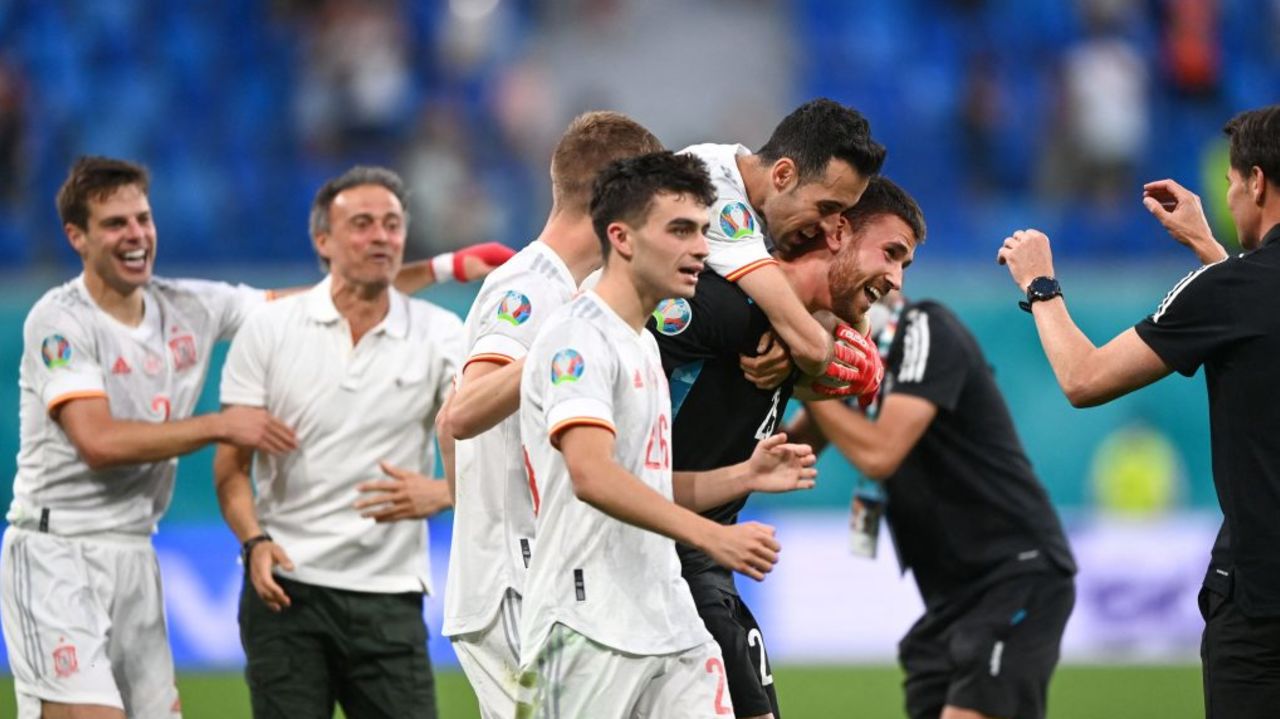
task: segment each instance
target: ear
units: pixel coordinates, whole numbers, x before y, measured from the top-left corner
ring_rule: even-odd
[[[1250,171],[1249,180],[1251,184],[1250,190],[1252,198],[1256,205],[1260,206],[1265,203],[1268,180],[1260,167],[1255,165],[1251,167]]]
[[[783,157],[773,163],[770,172],[771,183],[777,192],[783,192],[789,190],[798,183],[798,171],[794,161],[788,157]]]
[[[63,229],[68,241],[71,246],[79,256],[84,257],[87,242],[86,231],[72,223],[65,223]]]
[[[619,256],[628,261],[634,256],[635,248],[631,228],[621,221],[616,221],[609,224],[606,229],[606,234],[611,246],[611,253]]]
[[[318,255],[326,261],[331,260],[328,249],[329,233],[322,232],[313,236],[313,245]]]
[[[846,246],[854,242],[853,232],[850,223],[842,213],[839,217],[837,231],[832,235],[824,235],[827,247],[833,255],[838,253]]]

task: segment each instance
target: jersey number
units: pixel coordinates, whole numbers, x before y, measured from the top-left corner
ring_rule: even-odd
[[[719,657],[712,657],[707,659],[705,666],[706,673],[712,673],[717,675],[717,686],[714,701],[713,711],[717,715],[732,714],[732,709],[724,705],[724,696],[726,680],[725,671],[722,661]]]
[[[646,450],[645,467],[649,469],[667,469],[670,465],[670,455],[669,446],[665,435],[668,430],[668,420],[664,414],[659,416],[651,431]]]
[[[774,680],[768,666],[767,657],[763,640],[762,634],[758,628],[751,628],[748,634],[748,644],[752,647],[758,647],[759,653],[759,668],[762,686],[768,686],[772,684]]]
[[[171,413],[171,404],[169,398],[164,395],[158,395],[153,398],[151,406],[153,412],[161,416],[162,421],[168,421]]]
[[[774,393],[772,399],[772,404],[769,412],[764,419],[757,430],[755,435],[755,439],[760,440],[766,439],[773,434],[778,421],[779,405],[781,393],[781,386]]]

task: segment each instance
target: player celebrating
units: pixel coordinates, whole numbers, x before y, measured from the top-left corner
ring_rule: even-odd
[[[673,410],[673,466],[676,471],[704,470],[749,458],[756,442],[772,436],[799,377],[793,372],[777,387],[761,388],[741,373],[739,355],[754,353],[758,338],[770,329],[767,316],[740,288],[712,271],[702,273],[694,297],[664,300],[649,323],[660,348],[664,369],[670,380]],[[857,324],[877,296],[900,288],[903,274],[922,235],[906,225],[878,235],[862,232],[861,212],[865,206],[879,213],[915,204],[897,184],[875,176],[835,237],[817,236],[778,256],[778,266],[807,312],[834,311],[848,322]],[[778,702],[761,630],[737,591],[732,574],[694,546],[678,545],[679,557],[699,612],[722,651],[737,717],[779,717]],[[733,525],[746,501],[745,496],[703,512],[704,516],[726,525]],[[874,390],[878,375],[864,363],[859,379],[847,389],[854,397]],[[874,362],[875,348],[846,324],[836,332]]]
[[[711,717],[731,711],[720,652],[698,617],[673,549],[673,538],[700,548],[724,565],[761,579],[778,558],[772,529],[753,522],[726,528],[677,505],[707,508],[755,488],[777,491],[812,486],[809,447],[782,444],[780,436],[762,442],[748,462],[698,475],[671,473],[670,402],[655,342],[642,326],[661,298],[692,296],[707,251],[704,236],[706,208],[714,196],[704,165],[694,157],[663,152],[618,161],[598,177],[590,211],[606,257],[605,272],[595,291],[588,291],[549,319],[530,349],[522,378],[520,416],[537,516],[539,546],[529,568],[521,622],[522,697],[518,717],[587,716],[609,719],[634,716]]]
[[[708,266],[726,279],[737,283],[763,310],[776,334],[785,342],[796,365],[808,376],[842,376],[831,333],[809,314],[769,253],[768,239],[781,250],[825,236],[832,239],[837,233],[840,214],[857,203],[870,177],[880,171],[886,150],[871,138],[867,120],[855,110],[828,99],[818,99],[802,105],[781,121],[760,151],[754,154],[741,145],[699,144],[683,150],[705,160],[718,195],[710,210]]]
[[[1199,605],[1206,624],[1201,647],[1206,715],[1209,719],[1272,717],[1280,700],[1280,554],[1280,435],[1280,409],[1271,386],[1280,349],[1280,168],[1280,104],[1238,114],[1223,128],[1230,139],[1227,202],[1245,253],[1204,266],[1177,283],[1152,315],[1098,348],[1071,321],[1054,273],[1048,238],[1036,230],[1020,231],[1005,239],[997,257],[1027,296],[1025,308],[1033,314],[1042,345],[1064,394],[1076,407],[1100,405],[1176,372],[1190,376],[1203,364],[1208,388],[1214,480],[1224,519],[1200,593]],[[1169,179],[1146,185],[1144,204],[1174,236],[1204,260],[1222,257],[1201,210],[1199,198]]]
[[[601,246],[592,226],[588,207],[595,175],[613,160],[663,149],[655,136],[630,118],[614,112],[590,112],[575,118],[560,140],[551,160],[553,206],[542,234],[485,281],[466,320],[467,352],[459,388],[449,405],[444,424],[458,438],[453,535],[445,600],[444,635],[449,636],[486,719],[510,719],[516,706],[520,601],[526,570],[533,553],[534,515],[521,447],[519,421],[516,415],[524,357],[539,328],[552,313],[571,299],[582,280],[602,263]]]

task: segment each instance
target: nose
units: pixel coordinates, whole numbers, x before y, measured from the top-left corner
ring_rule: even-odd
[[[901,263],[895,263],[890,271],[886,276],[891,289],[901,291],[904,279],[904,269]]]
[[[690,252],[696,258],[700,261],[704,261],[709,255],[709,248],[706,237],[704,233],[698,233]]]

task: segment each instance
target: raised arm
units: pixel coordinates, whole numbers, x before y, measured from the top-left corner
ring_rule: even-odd
[[[1200,197],[1172,179],[1162,179],[1144,184],[1143,205],[1161,224],[1175,240],[1192,250],[1204,265],[1228,258],[1227,252],[1214,238],[1204,213]]]
[[[832,358],[833,339],[830,331],[811,315],[797,296],[783,273],[776,265],[769,264],[760,267],[739,278],[737,284],[757,303],[767,316],[774,331],[786,344],[790,351],[792,360],[803,373],[814,376],[821,376]]]
[[[1096,406],[1145,386],[1171,373],[1171,368],[1130,328],[1100,348],[1096,347],[1071,319],[1062,296],[1032,303],[1031,308],[1043,348],[1062,390],[1074,407]],[[1005,239],[997,258],[998,263],[1007,265],[1015,283],[1024,293],[1033,278],[1054,276],[1049,239],[1038,230],[1022,230]]]
[[[404,264],[394,282],[396,289],[407,294],[413,294],[435,284],[447,281],[470,282],[482,279],[516,253],[501,243],[490,242],[473,245],[451,252],[447,252],[428,259]]]

